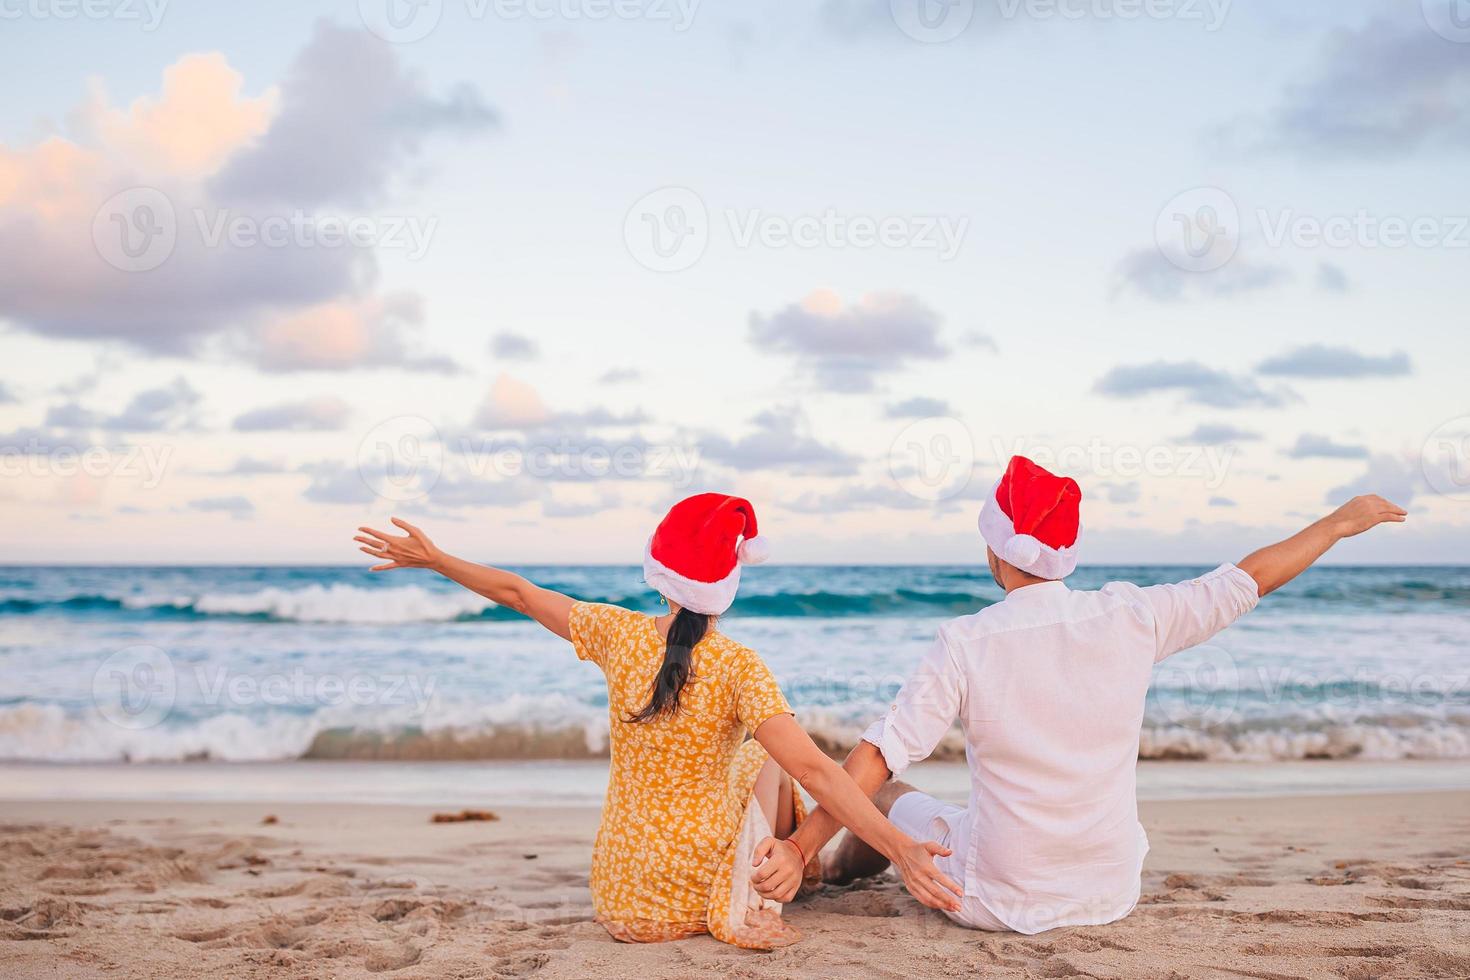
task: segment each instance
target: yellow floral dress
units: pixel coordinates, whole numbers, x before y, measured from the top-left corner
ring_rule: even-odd
[[[692,672],[675,715],[640,724],[624,720],[646,704],[666,646],[653,617],[611,605],[576,602],[570,615],[570,636],[578,657],[596,663],[604,672],[608,688],[611,764],[609,783],[594,851],[590,883],[596,917],[616,939],[631,942],[669,941],[706,933],[734,945],[762,949],[795,941],[797,933],[769,917],[747,916],[749,855],[754,833],[770,833],[752,795],[757,775],[769,757],[759,744],[744,737],[771,717],[791,710],[769,670],[754,651],[713,630],[692,650]],[[799,793],[793,793],[798,822],[806,816]]]

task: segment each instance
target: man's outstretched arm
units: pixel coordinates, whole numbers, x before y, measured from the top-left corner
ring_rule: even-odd
[[[1362,495],[1354,498],[1331,513],[1289,538],[1254,552],[1238,563],[1238,567],[1256,581],[1261,597],[1292,580],[1317,560],[1338,541],[1361,533],[1382,523],[1400,523],[1405,521],[1407,511],[1378,495]]]

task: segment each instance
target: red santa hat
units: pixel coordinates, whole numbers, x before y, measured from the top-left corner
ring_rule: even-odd
[[[1081,532],[1079,511],[1081,492],[1074,479],[1056,476],[1024,456],[1011,457],[1005,473],[983,505],[978,521],[981,534],[996,555],[1022,571],[1046,579],[1062,579],[1076,568],[1077,544]]]
[[[718,615],[729,609],[738,588],[741,564],[758,564],[770,557],[766,540],[758,537],[756,517],[751,504],[745,499],[717,493],[703,493],[679,501],[662,520],[649,540],[644,559],[645,581],[665,597],[694,612]]]

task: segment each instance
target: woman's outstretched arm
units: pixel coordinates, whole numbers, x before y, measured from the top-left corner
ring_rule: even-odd
[[[375,572],[406,568],[428,568],[496,603],[526,615],[564,639],[570,639],[569,619],[574,600],[569,596],[537,586],[520,575],[451,556],[441,550],[418,528],[394,516],[392,523],[407,533],[401,536],[365,527],[358,528],[361,533],[353,539],[361,544],[360,550],[374,558],[385,559],[384,563],[370,568]]]

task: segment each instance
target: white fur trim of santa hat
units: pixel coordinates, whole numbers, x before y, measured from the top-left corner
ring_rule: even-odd
[[[652,554],[652,537],[645,548],[644,577],[648,585],[673,602],[694,612],[710,615],[721,615],[731,606],[738,590],[742,565],[753,565],[765,562],[770,556],[769,544],[762,535],[742,541],[737,550],[737,562],[726,577],[715,582],[702,582],[679,574],[658,561]]]
[[[983,538],[997,556],[1019,569],[1043,579],[1056,580],[1064,578],[1075,570],[1082,531],[1079,524],[1076,541],[1070,546],[1058,548],[1048,546],[1030,534],[1017,534],[1012,521],[1002,509],[996,496],[1001,482],[997,481],[982,507],[978,519],[978,526]]]

